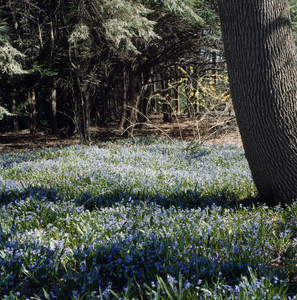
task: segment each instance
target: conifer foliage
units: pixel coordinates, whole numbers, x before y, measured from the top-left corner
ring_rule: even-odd
[[[3,129],[24,128],[31,122],[31,134],[38,128],[51,128],[52,132],[69,135],[78,134],[83,142],[90,142],[90,126],[116,121],[121,129],[132,136],[136,124],[142,123],[151,113],[160,112],[164,114],[164,120],[170,121],[173,111],[179,111],[191,115],[198,112],[187,107],[188,103],[198,102],[194,99],[188,100],[178,93],[179,88],[178,83],[183,76],[180,67],[189,73],[191,68],[196,83],[204,75],[217,77],[225,70],[219,20],[214,1],[208,0],[77,0],[38,0],[32,1],[0,0],[0,83],[2,88],[0,92],[0,106],[18,116],[12,123],[12,118],[6,118],[0,124]],[[197,90],[198,86],[189,88]]]
[[[43,126],[50,120],[53,132],[57,132],[57,128],[65,128],[67,134],[78,133],[84,142],[90,141],[89,127],[91,123],[106,122],[124,116],[124,123],[129,125],[134,122],[130,107],[137,111],[143,98],[143,88],[154,71],[154,81],[158,80],[160,71],[152,68],[166,62],[175,63],[185,54],[190,51],[189,42],[185,48],[181,42],[197,38],[195,31],[203,22],[199,15],[200,1],[159,0],[161,1],[101,0],[72,1],[68,0],[32,1],[0,1],[1,12],[0,43],[1,50],[0,61],[1,83],[5,86],[0,95],[0,105],[10,110],[12,101],[18,107],[19,115],[37,118],[37,126]],[[124,74],[130,73],[130,77]]]

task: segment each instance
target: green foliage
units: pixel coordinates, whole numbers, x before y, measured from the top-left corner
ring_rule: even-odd
[[[10,44],[9,39],[8,30],[6,24],[2,22],[1,24],[0,22],[0,77],[2,73],[3,74],[7,74],[11,75],[18,74],[22,74],[25,72],[24,71],[20,62],[20,58],[24,58],[24,55],[16,49]]]
[[[0,45],[0,72],[6,74],[12,75],[17,74],[24,74],[25,72],[22,67],[21,63],[17,59],[22,58],[25,56],[13,47],[7,42],[7,43]]]
[[[189,22],[201,24],[203,23],[203,19],[196,13],[195,9],[198,4],[197,2],[190,0],[183,1],[181,0],[143,0],[140,2],[142,2],[151,6],[154,8],[158,8],[164,13],[170,13],[181,17],[185,20],[189,21]]]
[[[135,45],[135,40],[145,41],[147,42],[156,39],[160,39],[160,33],[156,31],[157,19],[154,19],[155,14],[158,10],[162,16],[167,16],[174,15],[179,17],[183,20],[192,23],[192,27],[196,24],[202,24],[202,20],[191,6],[189,1],[170,0],[154,1],[145,0],[139,1],[126,1],[113,0],[111,1],[104,1],[102,11],[103,26],[105,30],[106,38],[113,42],[114,46],[121,51],[126,52],[124,51],[140,54],[139,48]]]
[[[13,114],[12,114],[5,108],[1,106],[0,107],[0,120],[4,120],[2,119],[6,116],[13,116]]]
[[[2,99],[10,99],[11,90],[16,90],[15,97],[18,101],[23,101],[28,90],[34,86],[38,95],[37,102],[48,99],[51,88],[48,84],[55,82],[59,91],[57,102],[61,109],[74,120],[82,118],[76,96],[82,92],[84,99],[88,99],[95,104],[86,110],[105,106],[91,98],[96,96],[102,102],[114,103],[117,109],[111,108],[116,114],[120,114],[121,101],[106,101],[107,95],[116,99],[122,99],[122,68],[133,62],[133,69],[140,69],[138,76],[143,72],[147,72],[155,66],[162,67],[163,62],[174,63],[190,53],[189,47],[195,46],[201,29],[206,23],[204,17],[210,9],[205,9],[205,1],[183,0],[90,0],[68,1],[63,0],[39,1],[30,1],[10,1],[2,5],[3,10],[1,16],[7,23],[0,27],[0,41],[2,48],[0,54],[0,70],[8,76],[3,79],[6,89],[1,92]],[[93,116],[110,115],[94,112],[86,114]],[[76,127],[83,123],[76,121]],[[16,73],[24,76],[13,77]],[[45,112],[48,119],[50,113]],[[28,71],[23,73],[22,68]],[[145,67],[141,68],[144,63]]]
[[[155,21],[149,20],[148,16],[152,11],[144,6],[143,4],[133,1],[125,1],[113,0],[111,1],[104,1],[103,16],[104,19],[103,26],[105,28],[107,40],[111,40],[116,48],[122,51],[131,51],[138,54],[139,52],[132,39],[137,38],[148,41],[159,37],[154,30]]]
[[[88,39],[90,35],[90,31],[88,27],[89,26],[87,26],[83,24],[78,24],[70,35],[68,39],[69,43],[74,44],[79,43],[77,42],[88,40]]]
[[[14,75],[27,73],[23,69],[22,65],[20,61],[24,58],[24,55],[12,46],[9,41],[8,29],[5,23],[1,22],[0,25],[0,79],[4,75]],[[0,106],[0,121],[6,116],[13,116],[4,106]]]
[[[5,23],[0,23],[0,43],[3,44],[8,42],[8,30],[6,26],[5,27]]]

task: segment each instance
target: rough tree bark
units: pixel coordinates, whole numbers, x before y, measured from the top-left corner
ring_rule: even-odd
[[[246,156],[260,197],[268,203],[273,204],[277,202],[288,202],[297,197],[297,96],[296,51],[291,28],[289,5],[287,0],[218,0],[219,6],[224,45],[229,75],[231,93]]]

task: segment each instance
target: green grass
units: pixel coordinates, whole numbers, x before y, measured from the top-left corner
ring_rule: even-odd
[[[297,202],[282,208],[278,206],[270,208],[262,204],[245,207],[239,205],[241,199],[254,197],[256,192],[242,149],[232,146],[215,146],[203,147],[183,142],[174,142],[162,139],[144,138],[90,146],[74,146],[65,148],[40,150],[21,154],[14,153],[0,154],[0,299],[87,299],[283,299],[294,296],[297,267],[296,246]]]

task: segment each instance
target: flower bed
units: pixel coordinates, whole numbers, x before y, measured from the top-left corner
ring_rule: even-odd
[[[284,299],[285,290],[292,291],[296,267],[295,249],[296,239],[296,202],[284,208],[279,207],[269,208],[264,205],[243,207],[238,204],[241,199],[254,197],[255,189],[242,149],[234,146],[200,146],[196,143],[172,141],[161,139],[142,138],[132,140],[88,146],[72,146],[60,149],[54,148],[24,153],[8,153],[0,155],[0,297],[13,299],[100,299]]]

